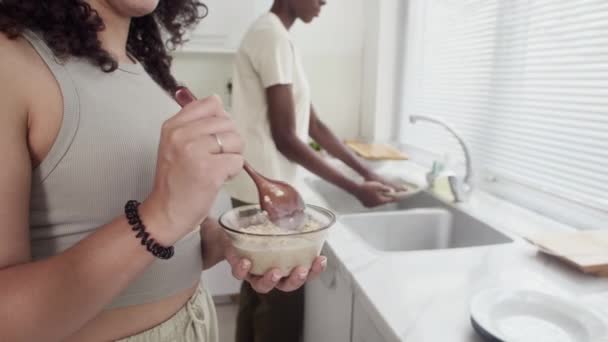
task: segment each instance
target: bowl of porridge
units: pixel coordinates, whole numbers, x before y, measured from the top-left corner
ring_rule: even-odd
[[[336,222],[336,216],[329,210],[312,205],[306,206],[304,223],[297,229],[287,229],[279,227],[272,223],[258,205],[251,205],[232,209],[221,216],[219,222],[229,236],[233,245],[240,257],[248,259],[252,262],[252,268],[250,272],[255,275],[262,275],[274,268],[279,269],[283,276],[288,276],[292,269],[299,266],[310,267],[320,252],[327,237],[329,228]]]

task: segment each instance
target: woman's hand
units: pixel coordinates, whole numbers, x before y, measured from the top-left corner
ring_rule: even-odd
[[[295,291],[302,286],[308,281],[313,279],[325,270],[327,265],[327,260],[325,256],[317,257],[310,270],[304,267],[299,267],[293,270],[289,277],[282,278],[281,273],[278,269],[272,270],[266,273],[263,277],[251,275],[249,272],[252,267],[251,261],[239,257],[232,245],[230,239],[219,225],[215,219],[208,218],[201,226],[203,261],[206,269],[210,268],[224,259],[231,265],[233,276],[238,279],[248,281],[257,292],[262,293],[267,293],[276,288],[282,291],[287,292]]]
[[[297,267],[293,269],[288,277],[282,277],[280,270],[274,269],[269,271],[263,276],[256,276],[249,273],[251,269],[252,265],[251,261],[239,258],[234,249],[230,245],[226,245],[226,258],[232,268],[232,273],[235,278],[249,282],[254,290],[259,293],[265,294],[275,289],[285,292],[291,292],[296,290],[303,286],[306,282],[315,278],[327,268],[327,257],[321,256],[316,258],[311,268],[301,267]]]
[[[160,141],[154,186],[152,193],[143,204],[141,209],[144,223],[149,215],[165,226],[157,224],[159,228],[151,234],[160,242],[170,245],[192,230],[205,219],[222,185],[240,171],[243,165],[242,153],[244,144],[237,132],[234,124],[225,112],[221,100],[216,95],[202,100],[192,102],[163,124]]]

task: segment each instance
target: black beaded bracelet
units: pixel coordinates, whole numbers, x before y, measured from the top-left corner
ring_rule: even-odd
[[[139,216],[138,209],[140,202],[133,200],[126,202],[125,209],[125,215],[130,225],[132,225],[132,230],[137,232],[136,238],[141,238],[141,244],[146,247],[146,249],[156,257],[164,260],[169,259],[174,255],[174,246],[165,247],[157,243],[154,238],[151,238]]]

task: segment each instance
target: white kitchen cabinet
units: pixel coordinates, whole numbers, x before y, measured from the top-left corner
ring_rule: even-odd
[[[234,53],[237,49],[243,36],[249,27],[257,18],[271,7],[272,0],[250,0],[246,1],[238,0],[205,0],[204,2],[209,9],[207,17],[205,17],[194,31],[190,33],[188,37],[189,41],[179,51],[188,52],[227,53]]]
[[[353,306],[352,335],[352,342],[383,342],[387,339],[384,337],[371,319],[365,307],[359,299],[355,298]]]
[[[328,253],[322,253],[328,257],[328,269],[316,280],[308,283],[306,287],[305,302],[305,317],[304,342],[350,342],[351,333],[352,305],[353,293],[351,284],[344,271],[338,268],[338,261]]]

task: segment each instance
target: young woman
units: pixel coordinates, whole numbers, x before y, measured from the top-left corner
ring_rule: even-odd
[[[171,60],[161,39],[161,29],[167,32],[173,45],[181,44],[183,31],[196,23],[206,8],[196,0],[1,0],[0,9],[0,153],[6,161],[0,173],[0,341],[217,341],[216,317],[210,297],[199,284],[201,270],[227,258],[237,279],[247,279],[255,290],[263,292],[276,288],[292,292],[323,269],[325,260],[319,257],[311,269],[296,268],[288,279],[279,279],[275,269],[258,279],[247,274],[252,262],[236,258],[217,222],[206,217],[220,186],[241,169],[243,142],[216,96],[180,108],[172,97],[178,85],[170,73]]]
[[[309,24],[319,15],[326,0],[274,0],[271,10],[256,21],[245,36],[235,59],[234,88],[234,116],[240,131],[249,143],[244,152],[246,158],[255,168],[269,177],[290,183],[296,181],[298,169],[303,167],[355,196],[363,204],[370,207],[394,201],[384,193],[394,186],[361,163],[319,118],[312,104],[309,86],[296,45],[290,38],[289,30],[297,19]],[[259,295],[248,283],[242,283],[236,342],[271,342],[298,341],[302,335],[303,325],[304,289],[289,293],[278,291]],[[257,202],[257,193],[254,185],[244,174],[240,174],[229,185],[229,191],[235,206]],[[362,176],[363,182],[352,180],[324,160],[306,144],[309,135],[333,156],[341,160]]]

